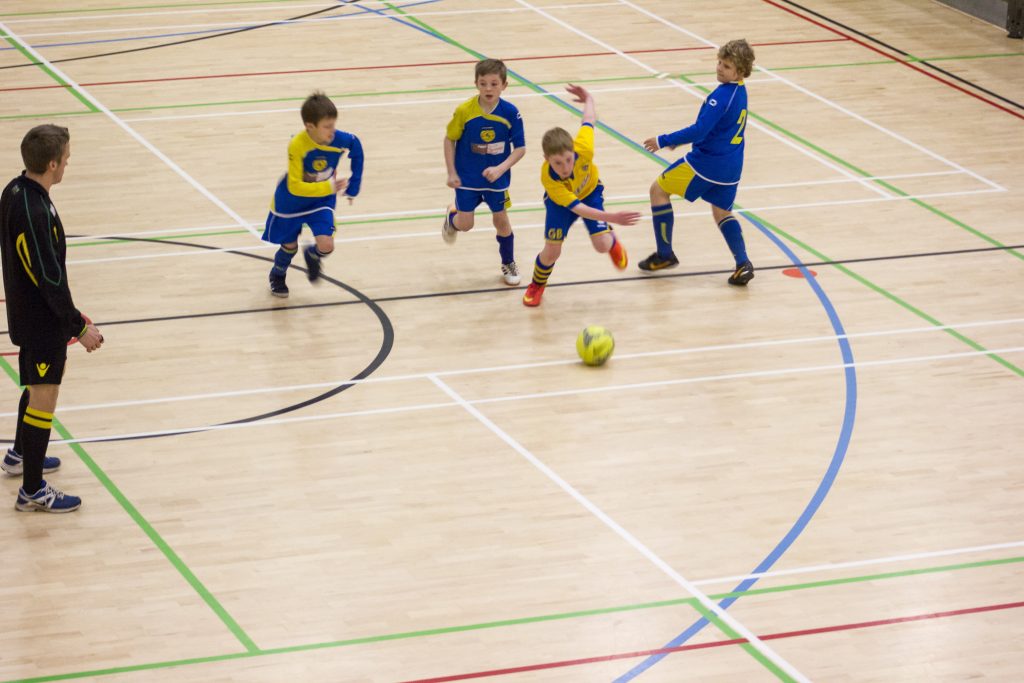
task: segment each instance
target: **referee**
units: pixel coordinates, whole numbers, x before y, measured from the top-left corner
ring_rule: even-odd
[[[19,349],[20,382],[26,386],[20,401],[15,441],[0,465],[10,475],[22,474],[23,482],[15,503],[16,510],[61,513],[77,510],[81,505],[81,499],[58,490],[44,480],[42,475],[60,468],[60,459],[46,456],[53,417],[66,361],[68,342],[75,336],[89,353],[103,344],[103,336],[74,306],[66,272],[66,241],[62,223],[49,195],[52,186],[61,182],[70,156],[70,136],[67,128],[42,124],[30,130],[21,142],[21,152],[25,170],[8,184],[0,197],[0,246],[10,339]]]

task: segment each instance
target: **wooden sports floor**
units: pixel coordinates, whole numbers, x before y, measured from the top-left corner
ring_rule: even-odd
[[[0,160],[5,182],[20,172],[19,140],[31,126],[51,122],[71,128],[72,162],[52,195],[69,234],[69,276],[77,305],[97,322],[108,342],[95,355],[71,348],[50,451],[65,462],[49,481],[85,500],[74,515],[17,514],[15,477],[0,480],[0,681],[643,681],[1020,681],[1024,670],[1024,229],[1024,45],[1001,30],[928,0],[373,0],[343,3],[326,0],[4,0],[0,14]],[[675,201],[677,269],[650,278],[634,266],[654,248],[646,189],[675,152],[645,154],[642,140],[689,125],[714,81],[715,46],[743,36],[755,47],[746,164],[737,204],[757,277],[744,289],[725,284],[733,262],[706,205]],[[258,239],[306,95],[323,88],[340,107],[339,127],[361,136],[367,159],[362,194],[339,204],[338,246],[318,287],[293,268],[287,301],[270,297],[266,279],[274,249]],[[526,120],[527,156],[513,171],[512,216],[523,286],[504,286],[489,215],[450,247],[439,236],[447,189],[441,139],[455,105],[473,95],[473,63],[483,55],[508,60],[508,96]],[[641,224],[618,231],[632,262],[620,273],[574,227],[540,309],[520,304],[541,239],[540,137],[549,127],[579,125],[562,87],[569,81],[591,88],[601,117],[596,154],[609,206],[645,212]],[[593,323],[611,329],[618,349],[604,368],[583,367],[573,349],[578,330]],[[0,437],[11,440],[19,394],[16,356],[4,335]]]

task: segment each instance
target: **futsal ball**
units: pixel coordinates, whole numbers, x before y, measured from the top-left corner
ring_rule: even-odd
[[[615,346],[614,338],[609,330],[600,326],[588,326],[581,331],[577,338],[576,345],[578,354],[585,364],[589,366],[599,366],[604,364],[612,354]]]

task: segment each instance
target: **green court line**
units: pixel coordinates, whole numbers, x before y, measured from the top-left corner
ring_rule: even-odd
[[[216,107],[224,106],[298,102],[304,101],[304,97],[282,97],[280,98],[265,98],[129,107],[110,109],[115,113],[122,113]],[[464,92],[473,92],[476,88],[468,86],[367,92],[327,93],[331,98],[336,99]],[[832,64],[822,65],[803,65],[775,68],[771,71],[802,71],[826,68],[838,68],[874,65],[893,65],[897,63],[892,60],[870,61]],[[84,111],[10,115],[0,116],[0,121],[95,114],[100,112],[94,109],[90,111]],[[644,75],[582,79],[574,81],[583,84],[625,82],[656,79],[655,75]],[[942,61],[1024,56],[1024,52],[998,54],[953,56],[931,58],[917,61]],[[684,72],[671,77],[680,79],[715,75],[713,71]],[[540,81],[536,83],[541,86],[560,85],[565,81]],[[521,83],[511,83],[511,87],[529,87]]]
[[[182,7],[189,8],[197,8],[228,5],[244,5],[270,3],[285,4],[291,2],[297,2],[301,0],[231,0],[216,2],[159,4],[145,5],[123,7],[125,6],[84,9],[51,10],[43,11],[8,13],[0,14],[0,18],[32,16],[39,16],[74,13],[88,13],[144,9],[157,9]]]
[[[171,241],[184,238],[245,234],[250,232],[245,229],[231,229],[206,232],[178,233],[133,239],[114,237],[107,239],[85,242],[68,243],[68,248],[103,246],[108,246],[114,244],[136,244],[142,241]],[[337,219],[334,224],[344,227],[348,226],[420,221],[426,219],[438,218],[441,212],[405,216],[359,220]],[[618,200],[605,202],[606,206],[646,205],[650,202],[646,200]],[[516,208],[509,209],[507,213],[539,213],[545,210],[543,206],[538,207]]]
[[[129,667],[120,667],[109,669],[27,679],[22,679],[26,683],[30,681],[34,682],[64,680],[108,673],[116,673],[146,669],[163,668],[181,665],[187,663],[209,662],[289,652],[293,652],[349,645],[439,634],[509,625],[564,618],[632,609],[639,609],[644,607],[630,606],[623,608],[607,608],[603,610],[571,613],[564,615],[553,615],[495,622],[467,626],[446,628],[369,637],[345,641],[336,641],[332,643],[322,643],[284,648],[259,650],[251,640],[246,646],[249,652],[202,658],[196,658]],[[119,492],[112,483],[78,444],[72,444],[72,446],[83,460],[98,477],[102,474],[101,480],[122,504],[129,513],[137,523],[147,523]],[[941,323],[924,312],[919,310],[847,268],[840,265],[835,265],[843,272],[865,285],[935,325],[941,325]],[[430,31],[447,42],[479,58],[484,56],[457,42],[441,34],[429,26],[413,17],[409,16],[399,8],[389,3],[384,3],[392,9],[401,14],[407,19]],[[824,261],[833,260],[786,233],[762,218],[755,216],[758,220],[781,236],[789,240]],[[984,238],[990,239],[982,233],[971,228],[923,202],[911,200],[938,215]],[[525,86],[537,92],[545,94],[548,98],[565,109],[577,113],[573,108],[550,93],[546,93],[539,87],[529,82],[516,78]],[[882,575],[877,575],[871,578],[861,577],[850,579],[840,579],[807,584],[808,587],[815,587],[827,585],[835,585],[856,580],[878,580]],[[770,661],[763,659],[763,655],[755,649],[751,654],[770,670],[778,676],[781,672],[784,677],[784,672],[778,671]],[[604,131],[636,150],[637,144],[605,126],[600,126]],[[1011,558],[999,560],[988,561],[962,566],[984,566],[1022,561],[1024,558]],[[952,330],[946,329],[954,336],[977,350],[984,351],[983,347],[972,340]],[[787,589],[781,587],[754,589],[739,594],[745,596],[768,592],[780,592]],[[673,604],[700,604],[691,598],[675,601],[666,601],[659,603],[648,603],[645,607]],[[987,354],[1022,377],[1024,372],[995,354]],[[903,576],[930,571],[931,570],[909,570],[905,572],[891,572],[885,577]],[[13,371],[5,360],[1,359],[6,372],[17,382],[12,373]],[[70,438],[62,426],[58,426],[58,431],[66,438]],[[165,544],[160,548],[166,553],[174,554],[169,547]],[[178,558],[176,566],[180,565],[179,572],[183,569],[187,572],[187,568]],[[149,527],[152,531],[151,537],[155,542],[159,537],[153,529]],[[733,593],[710,597],[717,599],[737,594]],[[239,633],[247,638],[238,626],[238,632],[232,629],[240,640]],[[223,618],[231,618],[226,612],[218,613]],[[907,195],[893,186],[892,191]],[[770,124],[775,128],[789,135],[789,132]],[[712,615],[707,618],[717,621],[717,617]],[[660,162],[665,163],[660,158],[649,155]],[[798,590],[796,586],[787,588],[789,590]],[[731,638],[737,637],[723,630]],[[871,175],[858,169],[857,171],[866,175]],[[196,585],[201,586],[193,575]],[[211,593],[208,597],[216,602]],[[721,624],[718,628],[727,627],[727,625]],[[56,77],[53,73],[49,72],[51,76]],[[849,164],[850,169],[856,168]],[[171,559],[173,565],[176,559]],[[766,126],[770,123],[765,120]],[[872,182],[885,182],[876,180]],[[992,244],[1000,244],[993,241]],[[55,425],[59,424],[55,419]]]
[[[186,565],[169,545],[114,483],[104,471],[79,443],[70,443],[69,446],[110,494],[121,506],[136,524],[163,554],[167,559],[246,649],[250,653],[260,652],[258,647],[213,595]],[[20,376],[5,358],[0,357],[0,367],[16,385],[20,386]],[[73,440],[72,435],[58,419],[54,418],[52,422],[54,428],[63,439]]]
[[[73,87],[57,74],[47,65],[36,61],[35,57],[33,57],[23,44],[0,28],[0,37],[2,37],[11,45],[15,48],[31,63],[36,65],[54,80],[61,85],[88,108],[92,112],[98,112],[99,110],[75,88]]]
[[[742,639],[740,646],[780,680],[790,683],[796,683],[795,679],[784,671],[757,648],[738,633],[712,611],[699,602],[694,602],[693,607],[706,619],[715,626],[730,639]]]
[[[694,597],[673,599],[584,610],[413,631],[399,632],[344,640],[330,641],[236,653],[179,659],[13,680],[4,683],[39,683],[208,663],[346,647],[383,642],[558,621],[620,613],[689,605],[700,611],[703,607]],[[884,581],[892,579],[1024,563],[1024,556],[1010,557],[830,579],[735,592],[708,594],[709,598],[716,601],[727,598],[786,593],[851,584]],[[737,638],[726,625],[719,626],[728,638]],[[717,617],[705,614],[708,619],[714,621]]]

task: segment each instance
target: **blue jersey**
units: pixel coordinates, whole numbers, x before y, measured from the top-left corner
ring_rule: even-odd
[[[720,84],[705,100],[693,125],[675,132],[657,136],[659,148],[692,143],[692,148],[685,156],[686,161],[699,176],[715,184],[726,185],[738,184],[742,171],[745,144],[744,135],[747,118],[747,92],[742,80],[735,83]]]
[[[327,208],[333,210],[336,203],[336,194],[331,181],[344,155],[348,152],[351,168],[351,173],[345,195],[355,197],[359,193],[363,168],[363,152],[360,141],[355,135],[342,131],[337,131],[329,146],[317,144],[304,129],[292,138],[288,148],[288,170],[278,183],[270,209],[272,215],[283,217],[292,217],[304,215]]]
[[[456,143],[455,158],[455,169],[461,181],[461,189],[505,192],[510,186],[510,170],[491,183],[482,176],[484,169],[501,164],[509,157],[513,149],[525,146],[524,130],[521,116],[517,108],[501,98],[492,112],[486,113],[480,106],[478,97],[474,96],[457,107],[446,129],[446,137]]]

